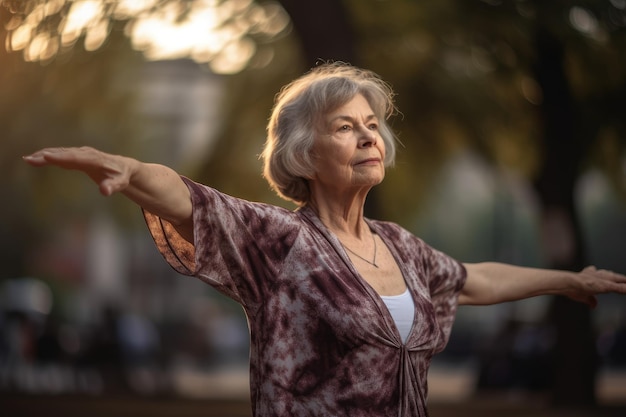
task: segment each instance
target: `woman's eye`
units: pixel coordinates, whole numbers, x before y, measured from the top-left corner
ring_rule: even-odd
[[[351,126],[349,125],[342,125],[339,129],[339,131],[344,132],[350,131],[351,130]]]
[[[371,124],[367,127],[371,130],[374,131],[378,130],[378,124],[372,123],[374,124]]]

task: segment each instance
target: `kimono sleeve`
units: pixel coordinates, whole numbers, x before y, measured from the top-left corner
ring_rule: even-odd
[[[190,190],[193,210],[193,222],[194,240],[193,244],[187,241],[178,234],[172,225],[152,213],[144,210],[144,216],[149,230],[159,251],[172,268],[182,274],[197,277],[246,307],[261,301],[271,278],[276,276],[284,258],[290,249],[298,229],[292,220],[291,212],[282,208],[243,200],[221,193],[216,190],[183,177],[184,181]]]
[[[431,297],[438,323],[445,336],[446,344],[449,337],[454,321],[458,305],[458,297],[465,283],[467,275],[466,269],[460,262],[441,252],[430,247],[429,261],[430,273],[429,285]]]

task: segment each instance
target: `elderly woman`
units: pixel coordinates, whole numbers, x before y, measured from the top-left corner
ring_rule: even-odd
[[[268,136],[263,155],[265,177],[279,195],[298,204],[296,211],[235,198],[190,180],[161,165],[143,163],[127,157],[107,154],[91,148],[47,148],[24,158],[34,166],[52,165],[83,171],[93,179],[105,196],[120,192],[141,206],[159,251],[178,273],[193,275],[240,303],[247,314],[251,336],[250,371],[251,400],[255,416],[426,416],[427,374],[432,356],[446,346],[458,304],[486,305],[546,294],[561,294],[594,306],[596,293],[626,292],[626,276],[590,268],[579,273],[519,267],[495,263],[463,264],[436,250],[396,224],[364,218],[363,209],[368,191],[382,181],[395,156],[394,136],[386,121],[395,111],[392,89],[374,73],[339,63],[321,65],[285,87],[278,96],[268,127]]]

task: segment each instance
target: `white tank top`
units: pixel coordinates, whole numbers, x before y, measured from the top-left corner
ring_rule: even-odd
[[[414,303],[407,287],[407,289],[401,294],[393,296],[381,296],[382,299],[392,316],[397,327],[403,342],[406,342],[412,326],[414,318]]]

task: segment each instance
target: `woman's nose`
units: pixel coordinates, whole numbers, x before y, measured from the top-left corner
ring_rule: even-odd
[[[370,129],[365,126],[361,126],[358,131],[359,133],[359,145],[364,147],[368,146],[372,146],[376,144],[377,138],[376,133]]]

